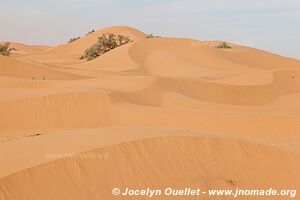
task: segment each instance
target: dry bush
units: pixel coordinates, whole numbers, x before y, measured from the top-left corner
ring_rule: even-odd
[[[129,38],[129,37],[121,35],[117,35],[110,33],[106,33],[108,34],[104,34],[98,38],[98,41],[92,46],[86,50],[85,51],[83,55],[80,59],[85,59],[90,60],[94,59],[99,56],[111,50],[121,46],[130,42],[132,42]]]

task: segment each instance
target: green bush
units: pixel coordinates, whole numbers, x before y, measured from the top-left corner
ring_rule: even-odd
[[[161,38],[161,36],[155,35],[151,33],[152,34],[148,34],[147,33],[146,38],[150,39],[148,38]]]
[[[82,37],[78,37],[74,38],[71,38],[68,43],[71,43],[81,38]]]
[[[129,38],[129,37],[121,35],[115,35],[111,33],[106,33],[108,34],[104,34],[98,38],[98,41],[92,46],[86,50],[80,59],[87,59],[88,61],[94,59],[99,56],[111,50],[121,46],[130,42],[132,42]]]
[[[15,50],[15,48],[10,48],[10,43],[6,42],[7,43],[2,44],[4,45],[0,44],[0,55],[6,56],[10,56],[12,50]]]
[[[217,48],[228,49],[233,48],[226,43],[227,42],[223,42],[221,43],[217,46],[215,47]]]

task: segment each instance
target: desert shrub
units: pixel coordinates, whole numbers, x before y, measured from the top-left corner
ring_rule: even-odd
[[[161,38],[161,36],[155,35],[151,33],[152,34],[148,34],[147,33],[146,38]]]
[[[122,35],[117,35],[110,33],[106,33],[108,34],[104,34],[98,38],[98,40],[94,45],[87,49],[86,49],[84,53],[80,59],[85,59],[90,60],[94,59],[99,56],[111,50],[121,46],[130,42],[132,41],[129,38],[129,37]]]
[[[88,35],[95,32],[94,28],[93,30],[89,31],[86,35]]]
[[[216,48],[229,49],[232,47],[230,46],[225,42],[220,43],[217,47],[216,45]]]
[[[71,38],[68,43],[71,43],[81,38],[82,37],[78,37],[74,38]]]
[[[10,56],[12,50],[15,50],[15,48],[10,48],[10,43],[7,42],[3,44],[0,44],[0,55],[6,56]]]

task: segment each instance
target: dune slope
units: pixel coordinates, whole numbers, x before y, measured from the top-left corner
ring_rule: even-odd
[[[0,186],[2,193],[1,199],[80,199],[84,198],[93,199],[103,198],[108,199],[116,199],[111,193],[112,188],[117,187],[124,191],[126,187],[137,189],[150,187],[151,188],[181,188],[190,187],[204,190],[221,188],[225,189],[248,188],[254,189],[253,186],[260,188],[272,187],[279,190],[287,187],[295,189],[300,189],[299,177],[300,158],[295,155],[257,145],[219,139],[195,137],[165,137],[136,141],[102,148],[89,152],[100,157],[97,158],[66,158],[35,167],[12,175],[2,179]],[[275,198],[267,196],[263,199],[270,199]],[[217,197],[205,197],[209,200]],[[98,155],[107,155],[107,157],[102,157]],[[131,197],[122,197],[127,200]],[[141,200],[149,197],[140,197]],[[235,199],[242,199],[245,197],[239,197]]]
[[[25,62],[12,58],[1,56],[0,57],[0,66],[1,64],[0,72],[0,76],[3,77],[10,77],[28,79],[34,79],[44,80],[48,79],[53,80],[66,80],[84,78],[84,76],[69,74],[71,73],[62,72],[50,69],[44,66],[36,64]]]

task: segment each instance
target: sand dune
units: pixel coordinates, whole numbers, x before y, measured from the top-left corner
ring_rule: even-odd
[[[115,27],[111,27],[103,29],[100,30],[90,34],[72,43],[68,44],[64,44],[47,50],[46,53],[49,54],[64,54],[65,56],[70,55],[74,55],[74,54],[80,57],[86,49],[93,45],[97,41],[99,36],[106,33],[111,33],[124,35],[129,36],[131,40],[136,41],[145,38],[145,34],[135,29],[128,27],[117,26]]]
[[[173,77],[203,79],[230,85],[262,85],[273,82],[273,73],[277,71],[290,71],[290,79],[296,79],[299,72],[299,61],[278,56],[255,49],[235,45],[234,49],[224,50],[205,46],[202,42],[189,39],[160,38],[154,39],[145,39],[124,46],[108,53],[92,61],[80,64],[68,66],[68,67],[84,70],[91,74],[106,71],[114,71],[144,74],[163,77]],[[257,62],[253,64],[251,58],[255,58],[257,53],[259,58]],[[234,60],[237,57],[245,57],[244,59]],[[246,58],[244,54],[250,54],[249,58]],[[201,45],[194,45],[195,43]]]
[[[84,76],[75,75],[63,72],[61,72],[53,70],[41,65],[20,61],[15,59],[2,56],[0,56],[0,61],[1,67],[0,72],[0,76],[20,78],[37,80],[48,80],[46,79],[55,80],[57,79],[62,80],[75,79],[84,78]]]
[[[246,189],[271,187],[281,189],[300,189],[300,106],[299,102],[300,86],[300,61],[228,42],[232,49],[221,49],[215,48],[221,41],[201,41],[181,38],[160,38],[146,39],[144,33],[129,27],[109,27],[87,35],[72,43],[52,47],[34,46],[12,43],[17,50],[11,57],[0,56],[0,171],[0,199],[114,199],[111,190],[115,187],[152,187],[156,188],[173,187],[199,187],[203,189],[232,189],[237,187]],[[127,35],[133,42],[113,50],[91,61],[79,60],[84,50],[94,44],[102,33],[111,33]],[[76,153],[78,155],[85,153],[108,155],[107,159],[45,158],[46,154]]]
[[[106,33],[111,33],[124,35],[129,36],[132,41],[138,41],[145,38],[146,36],[145,34],[133,28],[121,26],[114,26],[116,27],[111,27],[103,29],[97,31],[87,35],[74,42],[66,44],[59,45],[55,47],[49,48],[43,52],[39,52],[25,55],[21,57],[21,59],[32,62],[39,63],[52,67],[64,68],[65,66],[83,63],[83,61],[78,59],[83,55],[84,51],[97,42],[99,36]]]
[[[90,152],[99,155],[107,155],[107,159],[98,159],[68,158],[42,165],[14,174],[2,179],[0,187],[4,199],[56,199],[58,194],[61,199],[80,199],[84,198],[95,199],[103,198],[114,199],[115,197],[111,195],[111,189],[117,186],[122,189],[126,187],[139,188],[150,187],[154,188],[181,187],[195,187],[204,190],[217,188],[232,189],[239,188],[266,187],[271,186],[275,188],[289,187],[299,189],[299,173],[300,161],[299,156],[274,149],[257,145],[222,139],[199,137],[164,137],[135,141],[118,145],[104,147]],[[216,197],[206,197],[211,200]],[[46,175],[47,179],[41,180]],[[272,199],[270,196],[264,199]]]
[[[19,43],[13,42],[9,42],[11,48],[12,48],[16,49],[12,51],[12,56],[22,56],[34,53],[42,52],[46,50],[52,48],[48,46],[38,45],[30,45]],[[3,42],[0,42],[0,44],[3,44]]]
[[[118,72],[127,71],[137,69],[140,67],[138,62],[137,64],[128,54],[128,51],[132,48],[133,43],[128,44],[120,47],[112,51],[108,52],[102,56],[95,59],[91,61],[75,65],[72,65],[68,67],[73,68],[84,70],[95,70],[110,71],[114,71]]]
[[[97,128],[95,129],[76,129],[59,132],[53,132],[49,135],[47,131],[43,132],[35,132],[35,134],[31,134],[27,133],[26,137],[13,140],[9,142],[2,143],[0,154],[1,163],[5,162],[8,165],[1,165],[0,178],[2,178],[11,174],[24,170],[24,169],[49,162],[58,158],[47,156],[47,154],[58,154],[62,152],[67,153],[79,153],[110,145],[116,145],[121,143],[144,139],[145,138],[149,138],[165,136],[178,136],[182,135],[191,136],[200,136],[209,135],[185,130],[181,130],[152,128]],[[35,150],[39,148],[39,152]],[[39,133],[41,135],[35,135]]]

